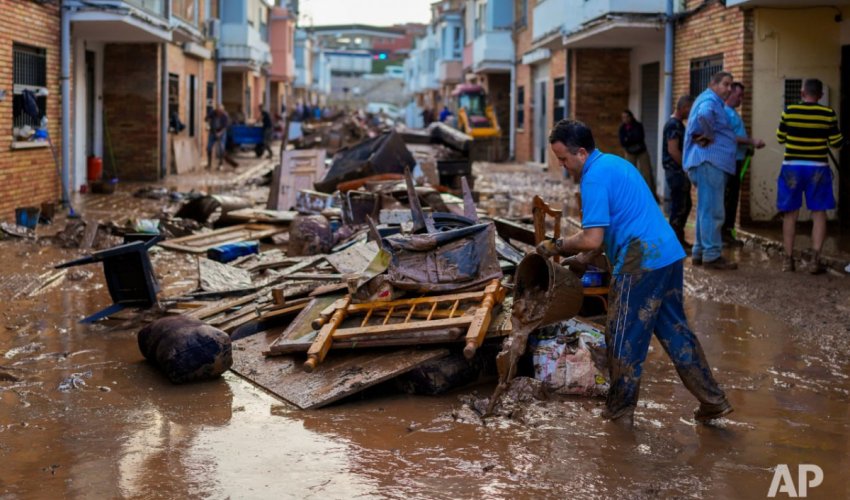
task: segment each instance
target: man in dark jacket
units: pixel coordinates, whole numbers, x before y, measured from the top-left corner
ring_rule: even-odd
[[[682,161],[684,138],[686,129],[683,120],[689,115],[693,102],[693,97],[685,95],[681,97],[677,103],[676,109],[665,125],[663,131],[662,154],[662,162],[665,173],[665,178],[670,191],[669,222],[679,241],[686,250],[690,250],[691,245],[686,242],[684,235],[684,229],[692,209],[691,192],[692,185],[682,166]]]

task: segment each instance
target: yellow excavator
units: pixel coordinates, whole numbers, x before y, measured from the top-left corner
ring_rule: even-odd
[[[456,86],[452,94],[457,112],[458,121],[457,128],[474,139],[482,139],[497,138],[501,136],[501,130],[495,116],[492,105],[486,103],[486,93],[482,86],[464,83]]]

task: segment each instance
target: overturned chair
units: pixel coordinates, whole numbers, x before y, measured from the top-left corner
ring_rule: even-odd
[[[57,265],[55,269],[60,269],[99,262],[103,263],[104,274],[113,304],[106,308],[83,319],[80,323],[92,323],[116,313],[128,307],[149,308],[157,303],[156,295],[159,290],[159,285],[154,274],[147,250],[162,239],[160,235],[152,235],[148,239],[141,241],[133,241],[111,248],[97,252],[85,257]]]

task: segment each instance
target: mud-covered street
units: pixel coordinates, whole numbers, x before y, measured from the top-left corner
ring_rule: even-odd
[[[736,412],[712,426],[697,425],[691,416],[696,403],[683,387],[664,352],[654,340],[646,366],[634,430],[601,419],[604,400],[578,397],[531,401],[510,416],[483,420],[463,402],[492,393],[493,380],[438,396],[406,396],[387,383],[320,410],[300,411],[229,371],[222,380],[175,386],[141,358],[136,339],[138,324],[80,326],[76,321],[110,303],[99,267],[84,267],[39,294],[14,298],[18,291],[54,265],[81,255],[79,250],[63,250],[49,238],[63,223],[39,229],[39,241],[8,239],[0,243],[0,260],[4,264],[0,377],[0,495],[4,498],[112,497],[181,498],[325,497],[447,498],[680,497],[765,497],[778,464],[815,464],[823,468],[823,484],[808,493],[815,498],[841,498],[850,495],[850,355],[850,298],[846,277],[838,275],[780,274],[777,259],[751,244],[736,252],[742,269],[724,273],[686,267],[686,311]],[[568,192],[558,179],[531,167],[476,164],[477,184],[482,193],[481,207],[497,214],[521,215],[528,194]],[[196,278],[191,256],[160,248],[151,257],[164,289],[193,288]],[[159,210],[162,202],[133,199],[124,190],[112,196],[89,196],[90,213],[114,220]]]

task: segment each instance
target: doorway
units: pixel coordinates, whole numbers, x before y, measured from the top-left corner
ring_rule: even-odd
[[[86,121],[85,154],[86,157],[95,155],[95,115],[96,111],[95,70],[95,52],[90,50],[85,50],[85,77],[86,107],[85,105]]]
[[[190,74],[188,81],[188,119],[189,123],[188,125],[189,137],[195,137],[196,131],[197,105],[197,80],[196,76]]]
[[[535,103],[535,122],[534,126],[535,134],[535,161],[538,163],[546,163],[547,159],[547,148],[546,131],[548,130],[549,118],[548,120],[547,88],[548,80],[539,80],[536,82]]]
[[[644,128],[645,142],[653,167],[653,175],[656,179],[656,185],[664,185],[658,177],[658,143],[659,121],[659,96],[660,74],[660,62],[640,65],[641,79],[640,118]]]

